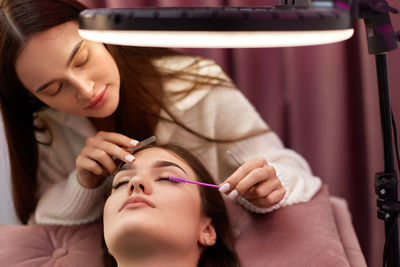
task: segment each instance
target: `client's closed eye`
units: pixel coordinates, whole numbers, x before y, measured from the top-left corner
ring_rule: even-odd
[[[117,189],[121,186],[129,183],[127,182],[129,181],[121,181],[119,182],[114,185],[112,185],[112,189]]]
[[[112,189],[117,189],[122,186],[129,183],[129,181],[120,181],[118,182],[114,185],[112,185]],[[169,180],[169,177],[167,176],[162,176],[164,177],[159,177],[159,178],[155,180],[158,181],[168,181],[172,183],[177,183],[177,182]]]
[[[160,177],[159,176],[158,181],[168,181],[174,183],[178,183],[175,181],[170,180],[168,176],[163,176],[165,177]]]

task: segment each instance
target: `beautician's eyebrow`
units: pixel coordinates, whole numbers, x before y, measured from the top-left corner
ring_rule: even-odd
[[[75,45],[67,61],[65,66],[68,67],[71,63],[73,59],[76,55],[81,47],[84,41],[85,40],[81,40]],[[57,80],[53,80],[46,83],[39,87],[36,91],[36,93],[38,93],[42,91],[52,83],[56,81]]]
[[[172,162],[160,160],[153,163],[151,167],[156,168],[170,167],[170,166],[178,168],[184,172],[186,174],[187,174],[185,170],[183,168],[176,164]],[[126,163],[123,167],[122,165],[121,171],[125,168],[128,170],[132,170],[136,169],[136,166],[134,164]],[[128,166],[128,168],[125,167]]]
[[[66,67],[68,67],[71,63],[73,59],[79,50],[82,45],[84,40],[82,40],[76,44],[69,58],[66,63]]]

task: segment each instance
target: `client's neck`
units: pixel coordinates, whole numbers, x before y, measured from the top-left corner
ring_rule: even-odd
[[[161,267],[159,266],[168,267],[196,267],[198,264],[200,253],[197,251],[187,251],[183,252],[167,250],[161,251],[154,251],[135,250],[133,249],[129,255],[120,255],[116,257],[117,262],[119,267]]]
[[[195,267],[197,266],[197,262],[185,262],[181,259],[176,259],[176,261],[172,261],[174,260],[170,258],[166,258],[162,259],[151,259],[144,261],[137,261],[122,263],[118,263],[118,267],[161,267],[159,266],[166,267]]]

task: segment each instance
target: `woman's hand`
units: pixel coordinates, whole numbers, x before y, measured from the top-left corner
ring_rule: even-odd
[[[276,175],[275,169],[271,166],[270,166],[264,158],[257,158],[249,161],[240,166],[236,171],[221,184],[220,191],[227,194],[229,198],[233,200],[240,196],[245,198],[259,208],[268,208],[276,204],[282,200],[286,192],[279,179]]]
[[[88,188],[93,188],[101,184],[108,175],[115,172],[117,167],[116,163],[113,157],[122,161],[131,163],[135,159],[133,155],[125,150],[126,148],[135,147],[138,143],[138,141],[127,137],[121,134],[110,132],[99,131],[96,135],[87,139],[85,145],[76,160],[76,167],[78,175],[78,179],[81,185]]]

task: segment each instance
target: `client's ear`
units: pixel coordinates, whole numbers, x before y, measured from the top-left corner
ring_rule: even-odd
[[[214,225],[213,226],[212,219],[210,218],[205,218],[200,230],[200,232],[198,240],[199,244],[204,247],[211,246],[213,246],[216,242],[217,236]]]

